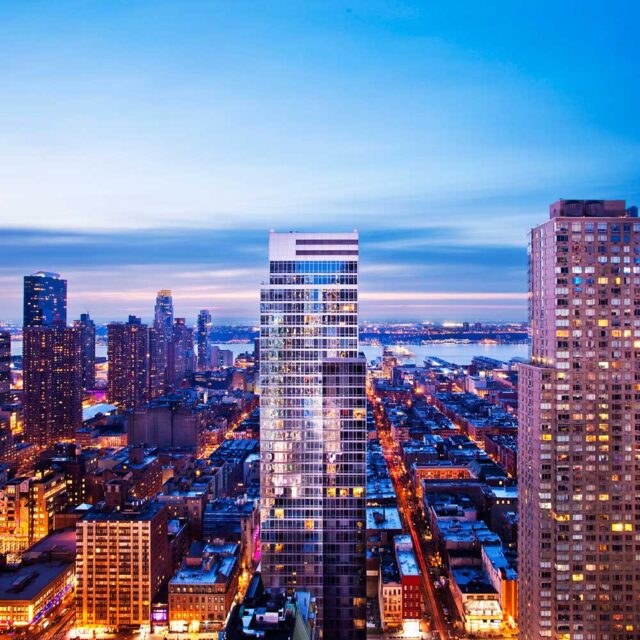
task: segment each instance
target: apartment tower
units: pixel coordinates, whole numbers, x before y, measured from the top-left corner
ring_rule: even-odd
[[[89,313],[84,313],[80,315],[80,319],[74,321],[73,326],[79,330],[81,335],[82,355],[82,371],[83,385],[86,390],[94,389],[96,380],[96,329],[94,321],[91,319]]]
[[[165,393],[167,384],[167,371],[169,343],[171,339],[174,313],[173,308],[172,294],[171,290],[158,290],[154,310],[154,323],[149,329],[149,397],[153,398],[161,396]]]
[[[324,639],[365,638],[364,540],[365,500],[365,361],[358,357],[358,233],[271,233],[269,246],[269,279],[261,291],[261,330],[260,353],[261,398],[261,517],[262,573],[266,586],[310,591],[318,603],[318,627]]]
[[[10,401],[11,394],[11,333],[7,330],[0,330],[0,405]]]
[[[210,335],[212,327],[212,322],[211,313],[205,309],[199,312],[197,323],[197,366],[198,370],[205,370],[211,368],[211,342]]]
[[[39,271],[24,278],[23,357],[23,394],[25,433],[27,440],[39,446],[50,446],[58,441],[74,439],[76,429],[82,425],[82,347],[79,329],[66,326],[67,314],[67,282],[57,273]]]
[[[108,382],[108,393],[109,401],[128,409],[135,408],[148,400],[149,358],[148,352],[149,344],[148,327],[138,318],[130,315],[127,323],[119,323],[115,322],[108,325],[108,361],[109,365]]]
[[[65,325],[67,321],[67,281],[58,274],[51,272],[39,271],[31,275],[24,277],[23,322],[23,327]]]
[[[77,625],[83,627],[104,627],[121,628],[151,624],[151,604],[168,577],[170,549],[167,534],[167,509],[156,502],[147,502],[135,508],[122,510],[94,509],[76,525],[77,550],[76,561],[76,615]]]
[[[591,201],[561,200],[550,205],[550,219],[532,230],[530,242],[530,315],[532,343],[530,364],[520,366],[519,399],[519,614],[520,636],[523,640],[630,640],[640,638],[640,478],[638,460],[640,449],[640,225],[635,208],[626,210],[624,201]]]

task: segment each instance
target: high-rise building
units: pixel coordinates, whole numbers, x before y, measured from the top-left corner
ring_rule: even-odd
[[[212,369],[227,368],[234,366],[234,358],[233,351],[229,349],[220,349],[219,346],[215,345],[211,347],[211,356],[210,365]]]
[[[96,362],[95,358],[96,338],[96,331],[95,324],[88,313],[82,313],[79,320],[74,320],[74,327],[80,330],[82,349],[82,371],[83,385],[85,389],[94,389],[96,379],[95,368]]]
[[[119,323],[115,322],[108,325],[108,392],[109,402],[115,403],[126,408],[134,408],[148,400],[149,382],[149,358],[148,354],[149,342],[148,327],[135,316],[129,316],[128,323]]]
[[[24,294],[23,323],[24,327],[61,325],[66,326],[67,320],[67,281],[61,278],[60,274],[43,271],[39,271],[31,275],[24,277]]]
[[[156,298],[153,326],[149,329],[149,396],[153,398],[161,396],[165,393],[168,379],[168,356],[173,326],[173,309],[172,294],[170,290],[158,290]]]
[[[269,248],[270,274],[261,294],[260,384],[261,388],[261,527],[263,579],[270,588],[291,587],[310,591],[317,599],[319,627],[324,638],[365,638],[364,533],[365,509],[365,361],[358,357],[358,239],[357,232],[338,234],[271,233]]]
[[[9,331],[4,330],[0,330],[0,405],[9,401],[11,393],[11,336]]]
[[[174,320],[174,316],[172,296],[171,290],[159,290],[157,293],[154,314],[154,322],[153,324],[155,328],[163,328],[167,331],[167,335],[171,334]]]
[[[211,345],[210,336],[212,325],[211,313],[207,310],[201,310],[198,315],[197,330],[197,364],[199,370],[204,370],[210,368],[211,364]]]
[[[168,350],[167,365],[167,385],[179,385],[185,377],[194,372],[194,350],[193,329],[187,326],[185,318],[176,318],[174,323]]]
[[[163,396],[166,390],[167,366],[167,357],[168,343],[166,331],[163,328],[154,326],[149,328],[149,399]]]
[[[149,624],[151,616],[151,603],[168,577],[169,563],[169,546],[167,534],[167,513],[165,507],[156,502],[148,502],[134,510],[93,510],[76,524],[77,543],[76,570],[77,583],[76,596],[76,624],[81,627],[112,627],[119,628]]]
[[[49,327],[39,326],[26,326],[23,333],[23,377],[24,419],[26,437],[31,442],[40,446],[50,446],[61,440],[74,440],[76,430],[82,426],[82,349],[80,331],[76,328],[58,325]]]
[[[628,640],[640,638],[640,545],[640,479],[638,421],[640,410],[640,322],[638,300],[640,289],[640,225],[636,210],[625,210],[625,201],[589,201],[561,200],[550,205],[550,219],[532,230],[530,240],[530,317],[532,337],[531,362],[519,367],[519,427],[518,460],[519,486],[519,636],[524,640]]]

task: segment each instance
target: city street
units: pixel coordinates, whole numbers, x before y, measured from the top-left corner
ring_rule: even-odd
[[[443,603],[436,593],[430,576],[429,567],[426,560],[424,536],[427,530],[427,526],[422,516],[422,512],[410,488],[410,479],[399,457],[399,444],[392,439],[388,426],[385,422],[382,410],[374,397],[370,397],[374,410],[374,415],[379,438],[396,492],[398,507],[403,523],[404,530],[410,534],[412,538],[421,573],[424,601],[436,637],[443,639],[458,637],[452,622],[448,622],[442,609]]]

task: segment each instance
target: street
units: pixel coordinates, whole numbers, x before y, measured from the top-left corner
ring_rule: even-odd
[[[401,461],[399,453],[399,443],[395,442],[385,421],[382,408],[377,403],[375,397],[370,397],[374,412],[374,416],[378,435],[394,486],[404,530],[411,535],[421,574],[424,602],[428,612],[433,630],[437,637],[444,640],[458,636],[453,624],[452,611],[447,616],[442,609],[442,603],[436,595],[425,556],[426,542],[423,537],[428,530],[427,524],[422,515],[422,511],[410,487],[410,479]]]

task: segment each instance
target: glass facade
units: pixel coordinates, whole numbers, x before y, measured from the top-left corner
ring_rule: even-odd
[[[365,362],[358,358],[358,234],[270,234],[270,273],[261,295],[261,514],[262,570],[266,585],[309,590],[318,599],[319,627],[327,638],[364,638],[364,544],[365,494]]]
[[[67,281],[61,278],[59,274],[40,271],[32,275],[24,277],[24,296],[23,323],[25,327],[67,325]]]

